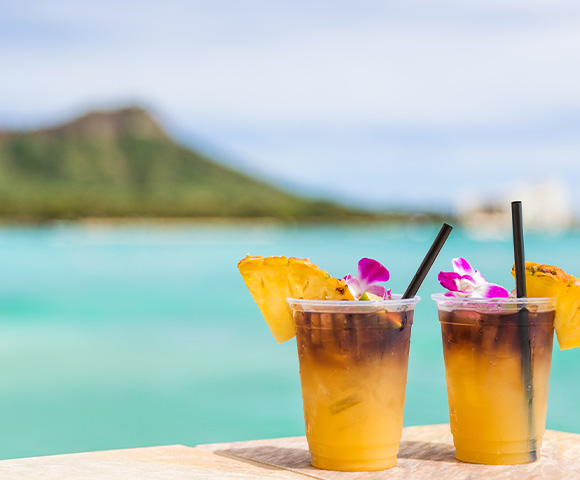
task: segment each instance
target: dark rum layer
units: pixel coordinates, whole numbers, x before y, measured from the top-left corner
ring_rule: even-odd
[[[297,328],[297,342],[299,357],[307,356],[317,363],[344,363],[373,362],[386,356],[392,357],[407,358],[410,344],[410,333],[413,317],[413,311],[402,312],[346,313],[330,313],[294,311],[294,317]]]
[[[463,345],[468,344],[476,351],[486,354],[502,356],[522,355],[521,331],[520,333],[521,317],[517,312],[509,313],[482,313],[471,310],[456,310],[449,312],[439,310],[439,317],[441,324],[444,349],[450,351]],[[546,312],[528,312],[528,324],[529,346],[536,355],[547,350],[550,355],[553,338],[553,327],[554,311]]]

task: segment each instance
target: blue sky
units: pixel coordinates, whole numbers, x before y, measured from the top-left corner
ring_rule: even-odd
[[[537,1],[359,1],[171,1],[26,1],[0,3],[0,128],[39,126],[54,123],[91,108],[104,108],[136,103],[149,107],[180,141],[217,152],[223,161],[299,191],[361,205],[451,209],[467,195],[501,197],[514,190],[514,182],[531,185],[549,179],[569,194],[571,203],[580,206],[580,192],[574,191],[580,179],[580,4],[571,0]]]

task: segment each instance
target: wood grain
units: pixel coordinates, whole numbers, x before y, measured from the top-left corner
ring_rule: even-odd
[[[404,428],[397,465],[394,469],[377,472],[335,472],[320,470],[311,466],[305,437],[296,437],[268,440],[209,445],[201,445],[196,448],[237,459],[258,462],[267,465],[279,467],[302,475],[327,480],[413,479],[468,480],[482,478],[493,480],[518,479],[571,479],[580,478],[580,435],[547,430],[545,436],[540,458],[537,462],[523,465],[502,466],[477,465],[460,462],[455,459],[449,425],[440,425],[409,427]]]
[[[290,471],[245,460],[240,462],[209,451],[178,445],[81,453],[0,461],[0,480],[193,480],[235,479],[240,480],[268,479],[289,480],[304,477]]]
[[[312,478],[331,480],[404,479],[469,480],[482,478],[487,480],[580,479],[580,435],[547,430],[540,459],[534,464],[510,466],[488,466],[463,463],[456,461],[448,424],[431,426],[408,427],[404,429],[397,467],[379,472],[355,473],[333,472],[316,469],[310,466],[310,459],[305,438],[299,437],[205,445],[201,445],[194,448],[178,445],[83,453],[0,461],[0,480],[149,480],[234,479],[239,480],[262,479],[275,479],[286,480]]]

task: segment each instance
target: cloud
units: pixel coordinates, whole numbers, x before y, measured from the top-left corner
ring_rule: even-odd
[[[61,2],[48,8],[46,2],[35,3],[35,15],[20,18],[20,23],[36,25],[37,44],[4,42],[2,56],[10,67],[4,78],[9,109],[25,102],[46,109],[92,100],[126,97],[145,98],[177,113],[250,121],[288,123],[306,120],[344,124],[374,120],[410,124],[451,125],[513,121],[552,109],[580,106],[580,64],[571,62],[580,39],[578,7],[574,23],[569,16],[554,17],[553,8],[536,3],[486,4],[478,1],[469,8],[456,2],[438,2],[438,6],[416,1],[406,8],[381,8],[378,2],[364,2],[355,10],[328,1],[314,9],[304,2],[273,7],[267,2],[219,2],[170,2],[161,6],[156,2]],[[558,2],[569,11],[573,8],[571,2]],[[549,11],[546,21],[540,22],[540,17]]]
[[[0,94],[0,121],[27,124],[65,116],[86,107],[136,101],[151,105],[187,139],[196,134],[267,176],[333,195],[346,192],[364,202],[450,204],[453,193],[441,189],[441,183],[479,182],[491,192],[501,176],[538,175],[548,164],[557,177],[579,180],[577,129],[580,123],[580,63],[574,61],[580,41],[580,4],[572,1],[473,1],[345,2],[328,0],[285,2],[217,0],[213,1],[66,1],[46,2],[40,0],[15,2],[0,7],[0,55],[3,67]],[[392,175],[403,177],[413,167],[413,182],[388,182]]]

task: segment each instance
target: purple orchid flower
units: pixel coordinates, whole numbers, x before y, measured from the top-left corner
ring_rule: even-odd
[[[388,270],[381,264],[377,261],[369,258],[362,258],[358,264],[358,272],[356,277],[349,274],[343,278],[348,286],[349,290],[355,299],[358,300],[366,292],[376,295],[384,299],[391,297],[391,289],[388,290],[383,286],[376,283],[388,281],[390,276]]]
[[[438,279],[443,287],[449,290],[445,295],[448,296],[478,298],[488,298],[509,297],[509,292],[504,288],[495,284],[487,282],[480,272],[474,269],[465,258],[456,258],[452,260],[453,272],[439,272]]]

